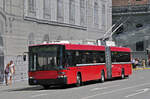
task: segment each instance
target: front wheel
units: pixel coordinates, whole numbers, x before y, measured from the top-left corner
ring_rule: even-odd
[[[101,77],[100,81],[102,84],[105,80],[105,74],[103,70],[101,73]]]
[[[81,77],[78,73],[77,76],[76,80],[77,79],[76,85],[77,87],[81,86]]]

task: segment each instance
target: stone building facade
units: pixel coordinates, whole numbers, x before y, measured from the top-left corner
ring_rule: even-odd
[[[14,79],[16,81],[22,79],[27,79],[28,58],[25,62],[23,59],[24,52],[28,52],[28,46],[31,44],[36,44],[41,43],[45,41],[56,40],[95,40],[103,36],[104,33],[111,27],[112,23],[112,12],[111,14],[112,1],[110,0],[0,0],[0,76],[0,82],[4,81],[3,80],[3,74],[4,66],[11,60],[13,60],[16,66],[16,73]]]
[[[150,47],[150,33],[149,35],[150,29],[150,18],[149,20],[150,14],[150,0],[113,0],[112,3],[113,4],[112,9],[112,23],[115,24],[121,19],[120,23],[122,22],[123,24],[113,36],[117,44],[117,45],[122,46],[130,47],[132,50],[132,57],[134,58],[138,58],[140,61],[144,59],[147,63],[147,67],[149,65],[150,61],[150,55],[148,51],[149,51]],[[125,2],[127,3],[124,3]]]
[[[148,4],[150,0],[112,0],[112,5],[115,6],[120,6],[133,5],[140,5],[143,4],[141,5]]]

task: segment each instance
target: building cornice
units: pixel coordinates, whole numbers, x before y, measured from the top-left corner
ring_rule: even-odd
[[[56,26],[66,27],[78,29],[85,30],[87,30],[87,27],[85,26],[80,26],[72,24],[64,23],[53,21],[46,20],[42,19],[32,18],[34,17],[29,17],[25,16],[24,19],[24,20],[34,22],[41,24],[46,24]]]
[[[5,20],[6,22],[7,18],[6,13],[0,6],[0,15],[2,15],[2,16]]]

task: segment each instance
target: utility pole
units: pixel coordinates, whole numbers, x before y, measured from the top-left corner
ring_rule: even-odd
[[[5,4],[6,0],[3,0],[3,11],[5,11],[5,6],[6,2]]]
[[[109,28],[102,38],[98,39],[97,42],[99,43],[100,41],[102,45],[106,45],[106,41],[110,41],[113,42],[112,39],[113,41],[112,36],[122,25],[128,21],[129,17],[128,17],[124,20],[123,21],[122,16],[116,23]],[[112,30],[115,26],[115,28],[112,32]],[[120,22],[121,21],[123,22]],[[118,23],[119,23],[119,24],[118,25]],[[98,45],[99,45],[100,44],[98,44]]]

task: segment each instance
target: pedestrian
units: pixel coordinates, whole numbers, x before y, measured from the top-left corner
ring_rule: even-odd
[[[148,64],[150,67],[150,57],[148,60]]]
[[[132,59],[132,67],[135,68],[135,59]]]
[[[12,60],[10,62],[10,74],[9,72],[10,80],[10,84],[12,84],[12,78],[15,73],[15,66]]]
[[[136,57],[135,61],[135,65],[134,63],[135,66],[135,70],[136,69],[139,63],[139,61]]]
[[[10,64],[7,64],[5,68],[5,83],[7,86],[9,82],[9,78],[10,68]]]
[[[142,65],[144,69],[146,66],[146,64],[145,59],[142,59]]]

